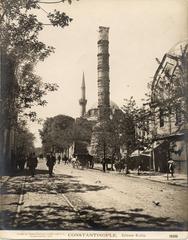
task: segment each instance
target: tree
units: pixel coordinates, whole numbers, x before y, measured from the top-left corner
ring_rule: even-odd
[[[104,159],[107,161],[112,160],[115,153],[117,153],[118,147],[118,132],[114,130],[115,125],[113,123],[111,119],[106,119],[98,122],[93,128],[91,140],[91,153],[97,160],[101,160]]]
[[[1,38],[1,43],[7,54],[13,57],[15,57],[22,62],[25,60],[29,60],[32,62],[39,60],[44,60],[55,48],[47,46],[38,39],[39,34],[43,29],[45,25],[59,26],[63,28],[69,25],[73,18],[68,17],[63,11],[62,13],[56,10],[52,11],[54,12],[47,13],[41,5],[52,3],[55,3],[55,1],[48,2],[37,0],[16,0],[18,1],[10,0],[1,0],[0,7],[1,12],[0,16]],[[49,20],[48,24],[43,23],[37,19],[37,16],[33,12],[38,9],[45,12]],[[65,2],[66,0],[60,1]],[[70,3],[72,1],[67,1]]]
[[[20,0],[16,1],[12,0],[1,0],[0,7],[1,11],[0,18],[0,27],[1,33],[0,42],[2,50],[8,57],[11,63],[14,76],[14,81],[15,83],[12,87],[14,93],[12,99],[11,106],[14,106],[16,114],[22,113],[24,108],[30,109],[32,105],[44,105],[47,103],[42,98],[47,92],[57,90],[57,85],[49,84],[44,84],[39,77],[34,74],[34,67],[38,61],[42,61],[54,51],[54,47],[47,46],[38,39],[40,33],[46,24],[42,23],[33,12],[36,10],[40,10],[45,11],[41,5],[53,3],[57,3],[54,1],[48,2],[36,0]],[[59,26],[63,28],[68,25],[73,20],[64,13],[54,10],[54,12],[48,13],[46,12],[49,23],[53,26]],[[29,116],[32,120],[36,120],[36,112],[31,112],[31,111],[23,116]],[[59,2],[65,2],[64,0]],[[29,88],[32,91],[28,91]]]
[[[140,128],[140,129],[144,126],[142,126],[144,118],[143,109],[138,107],[136,104],[136,101],[135,101],[132,96],[129,100],[125,99],[125,102],[122,108],[123,113],[124,113],[122,121],[124,123],[121,125],[122,131],[122,140],[123,142],[126,146],[127,152],[127,156],[128,156],[142,143],[138,140],[142,140],[136,137],[136,128]]]
[[[35,138],[33,134],[23,125],[19,124],[19,127],[17,129],[16,146],[15,144],[16,149],[16,153],[19,157],[21,155],[25,156],[34,151],[34,142]]]
[[[92,132],[93,124],[93,122],[86,120],[88,119],[82,118],[77,118],[75,121],[73,133],[74,150],[74,154],[83,155],[87,155],[88,153],[88,147],[90,144]]]
[[[92,123],[86,119],[80,118],[75,121],[72,117],[64,115],[58,115],[52,118],[49,118],[44,122],[43,129],[39,131],[41,136],[44,151],[47,152],[53,150],[59,151],[63,151],[69,148],[73,143],[74,142],[77,146],[77,150],[86,152],[87,150],[87,146],[90,142],[93,124],[94,123]],[[80,145],[83,145],[84,149],[78,149]]]
[[[18,117],[22,119],[26,117],[27,117],[33,121],[37,120],[37,113],[33,111],[29,110],[36,105],[40,106],[44,106],[48,103],[47,102],[43,97],[48,94],[46,93],[49,91],[56,91],[58,88],[57,84],[50,84],[42,82],[41,78],[38,76],[34,74],[33,70],[34,66],[32,64],[28,63],[29,64],[25,64],[20,74],[19,79],[19,83],[17,93],[17,99],[16,97],[14,108],[15,106],[15,111],[17,111]]]
[[[44,152],[55,151],[63,151],[70,147],[73,141],[73,136],[74,120],[73,118],[65,115],[58,115],[52,118],[49,118],[44,122],[43,129],[39,131],[42,141]]]
[[[74,141],[85,141],[89,143],[90,143],[91,137],[92,132],[93,124],[92,122],[87,120],[88,119],[81,118],[77,118],[75,122],[74,129]]]
[[[33,121],[37,120],[37,113],[31,110],[31,106],[38,105],[44,106],[47,102],[43,98],[48,92],[57,90],[57,85],[44,83],[42,81],[34,72],[35,65],[40,61],[42,61],[52,53],[54,52],[54,48],[45,44],[39,40],[39,35],[40,33],[46,25],[59,26],[63,28],[69,25],[72,19],[64,13],[56,10],[49,13],[42,7],[44,4],[57,3],[62,3],[67,0],[55,1],[48,1],[48,2],[37,0],[0,0],[0,50],[1,68],[6,68],[5,70],[11,78],[11,84],[9,84],[5,92],[10,93],[5,96],[0,95],[2,99],[0,117],[2,123],[0,130],[2,148],[0,148],[0,156],[2,164],[6,165],[12,159],[12,148],[15,148],[10,143],[15,141],[14,137],[20,120],[28,116]],[[43,23],[38,19],[36,14],[34,14],[38,9],[46,13],[49,23]],[[1,85],[6,84],[7,80],[7,74],[1,75],[0,78]],[[71,4],[71,0],[67,1]]]
[[[130,157],[132,153],[136,150],[141,151],[150,146],[153,140],[151,136],[151,130],[149,127],[150,122],[152,117],[150,109],[145,107],[145,105],[141,106],[143,107],[138,107],[133,97],[132,96],[129,100],[125,98],[125,102],[122,108],[123,113],[121,121],[121,143],[124,147],[125,145],[126,153],[127,171],[129,170],[128,169],[131,164],[131,159]]]
[[[51,136],[52,128],[52,124],[53,118],[47,118],[44,122],[42,130],[39,130],[39,132],[42,142],[42,147],[44,152],[48,152],[52,150],[53,144]]]

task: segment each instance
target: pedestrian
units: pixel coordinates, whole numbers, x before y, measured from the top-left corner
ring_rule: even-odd
[[[38,161],[36,156],[35,153],[31,153],[28,158],[27,161],[27,165],[31,174],[32,177],[34,177],[36,168],[37,168]]]
[[[104,157],[102,160],[103,172],[107,171],[106,170],[106,159]]]
[[[73,168],[75,168],[77,164],[77,156],[73,155],[71,159],[71,161]]]
[[[64,164],[67,164],[68,159],[66,155],[65,154],[63,158]]]
[[[175,164],[173,160],[171,158],[168,162],[168,168],[167,172],[168,170],[167,177],[168,179],[168,173],[171,173],[171,176],[174,177]]]
[[[16,169],[19,169],[20,171],[20,154],[16,155]]]
[[[25,155],[21,155],[20,158],[20,170],[22,170],[23,171],[25,166],[26,158],[26,156]]]
[[[138,170],[137,174],[140,175],[141,167],[141,165],[139,163]]]
[[[58,164],[60,164],[61,159],[61,155],[59,155],[58,158]]]
[[[89,160],[89,167],[93,169],[94,165],[94,160],[93,156],[89,155],[88,154]]]
[[[56,159],[53,153],[51,153],[47,155],[47,160],[46,164],[48,168],[49,172],[49,177],[52,177],[53,173],[53,168],[56,162]]]

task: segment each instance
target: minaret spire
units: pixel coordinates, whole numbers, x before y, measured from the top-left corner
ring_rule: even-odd
[[[85,76],[83,71],[82,83],[81,88],[81,100],[80,98],[79,103],[81,106],[81,117],[85,117],[84,116],[86,112],[86,106],[87,102],[86,97],[86,93],[85,80]]]
[[[83,71],[82,83],[81,87],[82,91],[82,99],[85,99],[85,76]]]

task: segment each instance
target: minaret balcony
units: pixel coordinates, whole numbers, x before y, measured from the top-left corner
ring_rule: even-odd
[[[87,101],[86,99],[80,99],[79,102],[80,105],[86,105]]]

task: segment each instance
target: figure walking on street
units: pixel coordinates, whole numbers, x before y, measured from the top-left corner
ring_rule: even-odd
[[[61,155],[59,155],[58,158],[58,164],[60,164],[61,159]]]
[[[31,153],[27,160],[27,165],[30,171],[32,177],[34,177],[35,173],[35,170],[37,166],[38,162],[37,158],[35,154],[36,153]]]
[[[68,159],[66,155],[65,154],[63,158],[64,164],[67,164]]]
[[[140,175],[141,167],[141,163],[140,165],[139,163],[138,170],[137,174]]]
[[[53,172],[53,168],[56,162],[56,159],[53,153],[49,154],[51,155],[47,155],[47,163],[46,164],[49,170],[49,177],[52,177]]]
[[[106,159],[104,157],[102,160],[103,172],[107,171],[106,170]]]
[[[168,167],[167,172],[168,170],[167,175],[167,180],[168,178],[168,173],[171,173],[171,177],[174,177],[175,164],[173,160],[169,160],[168,163]]]

